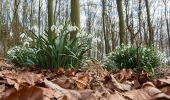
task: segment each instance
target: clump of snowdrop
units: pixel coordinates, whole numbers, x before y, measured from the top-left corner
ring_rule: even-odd
[[[164,65],[166,62],[167,61],[164,53],[158,52],[157,50],[153,50],[149,48],[143,47],[138,48],[138,47],[131,45],[122,45],[117,47],[116,47],[115,51],[114,51],[108,55],[108,60],[107,58],[106,65],[109,66],[107,67],[112,69],[115,68],[120,68],[118,69],[127,68],[127,69],[129,68],[133,69],[139,72],[141,69],[147,72],[151,72],[156,68]]]
[[[23,46],[16,46],[14,47],[9,49],[7,53],[7,57],[14,63],[21,65],[30,65],[34,64],[32,60],[29,58],[35,58],[34,50],[31,48],[30,48]]]
[[[52,25],[51,27],[51,31],[55,32],[56,35],[60,34],[61,27],[59,30],[59,27],[58,29],[56,25]]]
[[[77,31],[79,28],[77,26],[73,26],[69,24],[67,27],[67,31],[70,32]]]
[[[49,36],[48,31],[41,32],[38,32],[36,27],[35,25],[32,29],[31,27],[32,34],[30,37],[29,34],[25,33],[20,34],[21,42],[24,43],[20,46],[9,49],[8,54],[8,56],[11,60],[12,61],[20,65],[33,64],[35,64],[43,68],[53,68],[62,66],[67,67],[78,67],[86,57],[84,55],[89,48],[87,41],[84,42],[83,38],[86,34],[80,32],[78,28],[76,26],[72,26],[72,25],[68,23],[65,23],[61,25],[51,25],[53,26],[49,29],[56,34],[54,37],[50,38],[47,36]],[[73,31],[77,31],[78,32],[77,36],[78,35],[74,41],[70,40],[70,35]]]

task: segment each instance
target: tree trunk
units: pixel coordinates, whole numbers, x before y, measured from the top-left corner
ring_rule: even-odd
[[[14,34],[13,38],[14,40],[13,41],[14,45],[18,45],[19,43],[19,39],[20,41],[19,36],[19,25],[20,27],[19,22],[18,10],[19,6],[19,0],[15,0],[14,5],[14,12],[12,21],[11,25],[12,27],[12,31]]]
[[[41,24],[40,21],[41,23],[41,0],[39,0],[39,4],[38,17],[38,27],[39,31],[38,31],[40,35]]]
[[[109,34],[106,34],[106,28],[105,19],[106,5],[106,1],[104,0],[102,0],[102,9],[103,7],[102,12],[102,16],[103,30],[105,43],[105,53],[108,54],[109,52],[109,48],[110,48],[107,36]]]
[[[80,27],[80,7],[79,0],[71,0],[71,19],[72,25],[74,25],[78,27],[79,29]],[[77,34],[77,31],[73,32],[72,32],[70,36],[70,38],[71,40],[75,38]]]
[[[142,9],[141,5],[142,1],[140,0],[138,2],[138,16],[139,28],[140,41],[141,43],[143,39],[142,38],[142,33],[141,30],[142,32],[141,27],[142,27],[141,22]]]
[[[51,26],[52,26],[54,21],[53,18],[54,18],[53,15],[53,0],[48,0],[48,6],[47,4],[48,10],[48,33],[49,39],[52,39],[54,36],[54,32],[51,31]]]
[[[150,16],[150,11],[148,1],[149,0],[145,0],[146,9],[147,15],[147,20],[149,31],[149,47],[153,49],[154,47],[154,33],[152,27]]]
[[[169,52],[169,56],[170,54],[170,36],[169,23],[167,16],[167,4],[166,0],[163,0],[165,7],[165,17],[167,30],[168,40],[168,45],[169,43],[168,47],[169,49],[168,48]]]
[[[117,9],[119,17],[119,34],[120,40],[120,44],[126,44],[126,38],[125,27],[124,20],[123,11],[122,4],[122,0],[116,0],[117,4]]]

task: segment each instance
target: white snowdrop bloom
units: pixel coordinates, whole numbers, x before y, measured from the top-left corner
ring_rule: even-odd
[[[51,31],[54,31],[58,28],[54,25],[51,26]]]
[[[78,31],[77,36],[78,37],[85,37],[86,35],[82,33],[79,33]]]
[[[96,41],[101,42],[101,39],[99,38],[96,39],[98,40]]]
[[[78,29],[78,27],[76,26],[72,26],[73,30],[73,31],[77,31]]]
[[[25,40],[28,41],[32,42],[34,40],[30,37],[29,37]]]
[[[11,30],[10,35],[11,38],[13,36],[13,32]]]
[[[60,33],[60,30],[59,29],[55,29],[55,33],[58,34]]]
[[[20,36],[20,38],[22,38],[26,37],[25,33],[22,33]]]
[[[78,31],[77,36],[77,37],[81,37],[81,35]]]
[[[29,46],[29,41],[28,43],[27,41],[23,43],[23,46]]]
[[[31,29],[32,31],[37,32],[38,32],[38,28],[35,24]]]
[[[62,30],[64,28],[63,25],[61,25],[57,28],[60,30]]]
[[[86,37],[88,38],[92,38],[93,36],[94,35],[90,34]]]
[[[67,27],[67,31],[69,32],[73,31],[73,29],[71,25],[69,24]]]
[[[61,30],[56,30],[55,32],[55,36],[59,37],[61,32],[59,31]]]

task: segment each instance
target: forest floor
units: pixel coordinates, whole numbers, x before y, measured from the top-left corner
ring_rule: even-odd
[[[161,70],[164,74],[162,78],[152,79],[148,73],[141,72],[140,74],[136,74],[130,69],[124,69],[120,71],[116,72],[109,72],[104,69],[100,63],[92,61],[87,61],[87,67],[80,70],[76,70],[72,69],[65,70],[61,68],[51,71],[49,70],[39,69],[28,67],[17,67],[12,64],[8,64],[4,59],[0,59],[0,100],[170,100],[170,72],[167,71],[167,69]]]

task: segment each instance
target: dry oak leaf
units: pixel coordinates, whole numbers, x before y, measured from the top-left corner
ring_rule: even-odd
[[[17,81],[19,84],[23,83],[27,83],[33,86],[35,85],[35,83],[43,82],[42,81],[42,75],[41,74],[37,74],[30,72],[23,72],[19,74],[17,80]]]
[[[132,100],[147,100],[154,99],[152,98],[158,94],[163,93],[161,91],[154,86],[151,82],[149,82],[145,83],[142,87],[142,89],[139,89],[130,91],[123,93],[120,94],[123,95],[123,96],[128,98]]]
[[[10,70],[4,70],[0,72],[1,74],[0,73],[1,77],[6,78],[12,79],[16,79],[18,76],[17,72],[13,70],[9,71]]]
[[[76,74],[76,70],[72,69],[69,68],[65,73],[66,76],[75,76]]]
[[[100,96],[101,98],[100,93],[94,91],[89,89],[85,89],[87,90],[81,90],[77,91],[79,92],[81,96],[81,100],[99,100]]]
[[[56,85],[57,84],[63,88],[68,89],[70,89],[72,87],[73,83],[71,82],[72,81],[67,78],[57,78],[53,81]]]
[[[132,78],[133,73],[132,69],[123,69],[118,73],[113,76],[117,79],[115,80],[122,81],[131,80]]]
[[[170,78],[166,78],[164,79],[158,79],[157,82],[161,84],[158,85],[162,85],[169,84],[170,86]]]
[[[54,92],[55,94],[54,90],[53,90],[49,88],[39,87],[43,92],[44,97],[46,97],[50,99],[54,98]]]
[[[10,85],[14,85],[14,88],[17,90],[19,90],[19,86],[20,86],[17,82],[8,78],[6,79],[8,84]]]
[[[138,82],[142,85],[144,83],[145,83],[149,81],[151,81],[150,74],[143,71],[139,74],[138,78]]]
[[[167,86],[160,88],[161,91],[166,94],[170,96],[170,86]]]
[[[39,88],[35,86],[29,88],[27,87],[25,87],[16,92],[12,93],[9,97],[6,98],[6,100],[43,100],[43,91]]]
[[[106,99],[109,100],[126,100],[123,96],[116,92],[117,93],[111,95]]]
[[[0,93],[2,93],[5,89],[5,84],[1,84],[3,85],[0,85]]]
[[[0,94],[0,100],[5,100],[5,98],[6,98],[12,94],[12,93],[16,92],[16,89],[14,88],[6,88],[8,89],[4,89],[6,90],[1,93]]]
[[[61,100],[63,99],[66,100],[80,100],[81,98],[81,97],[80,93],[75,90],[69,90],[62,88],[58,85],[53,83],[54,82],[49,81],[46,79],[44,79],[44,84],[45,82],[46,86],[54,90],[55,91],[61,93],[59,94],[63,94],[59,97]]]
[[[57,69],[53,72],[56,73],[58,75],[62,75],[66,72],[65,71],[63,67],[61,67]]]
[[[76,82],[78,89],[85,89],[87,87],[89,80],[89,75],[87,74],[85,74],[81,76],[77,79],[79,80],[76,80]]]

